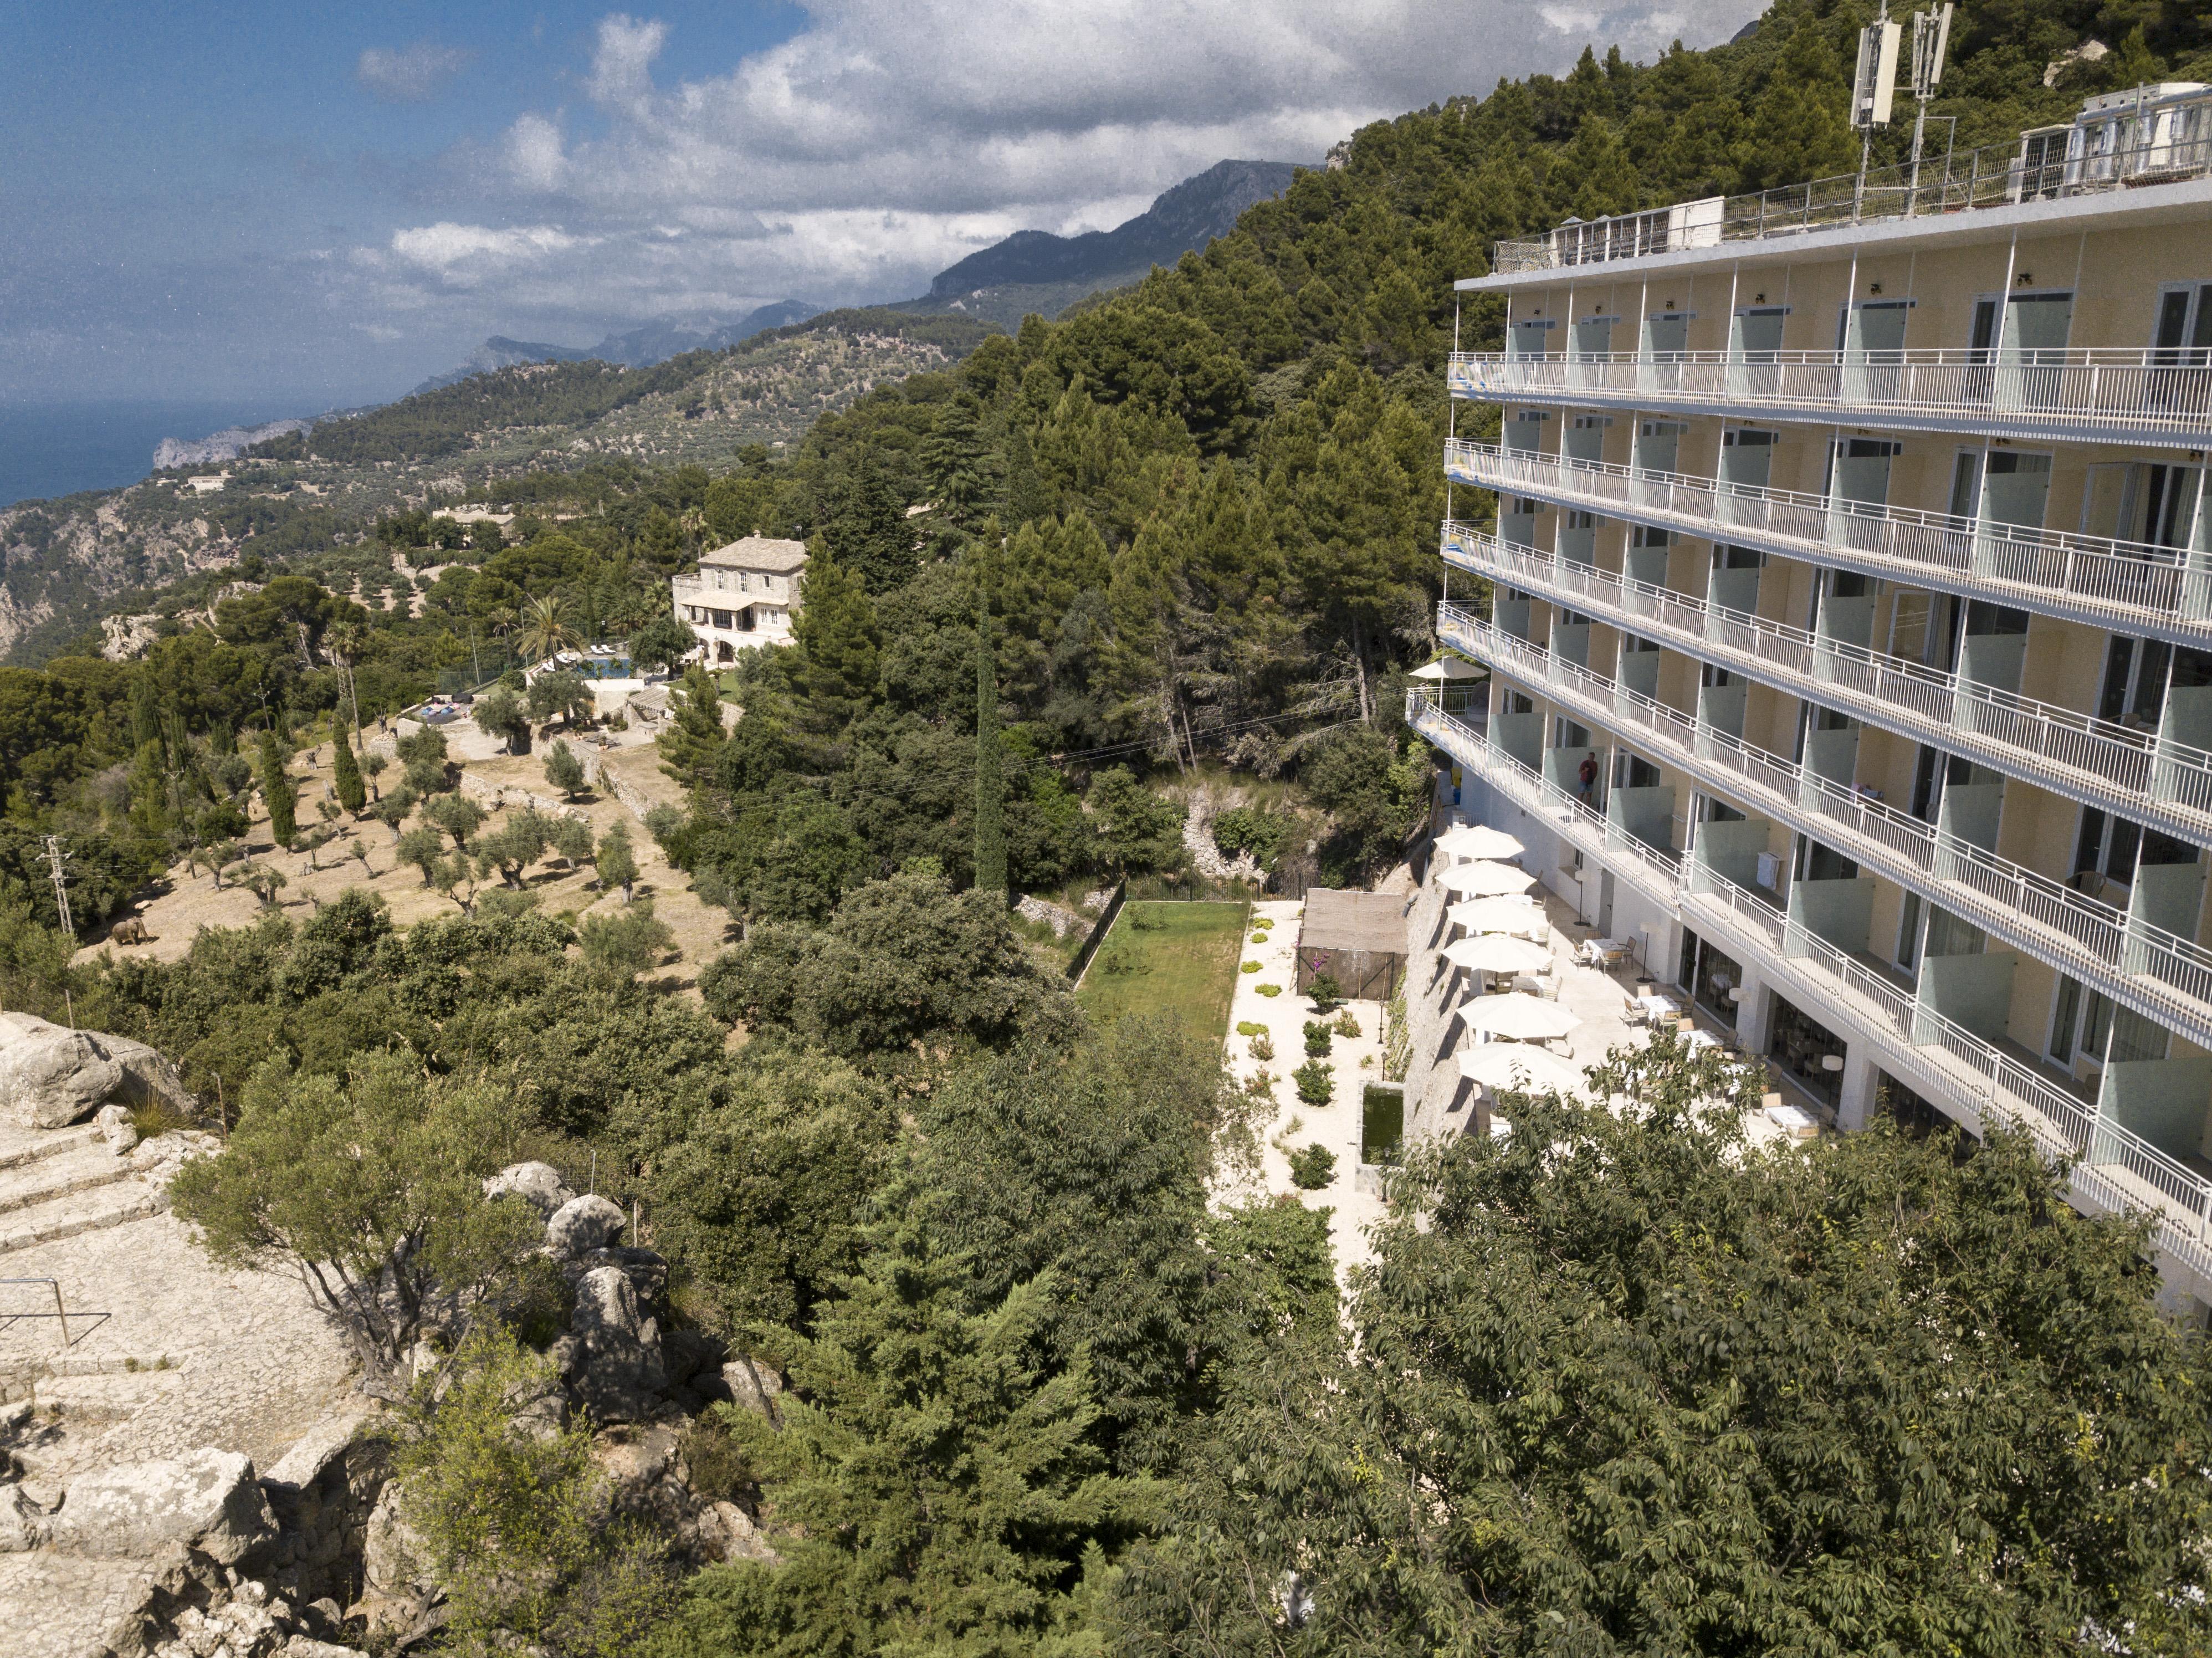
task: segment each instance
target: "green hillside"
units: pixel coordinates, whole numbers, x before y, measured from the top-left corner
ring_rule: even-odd
[[[1407,669],[1434,651],[1446,349],[1498,343],[1500,307],[1453,300],[1498,240],[1650,203],[1805,179],[1853,164],[1845,79],[1866,4],[1786,0],[1737,43],[1636,65],[1613,53],[1376,124],[1205,250],[1066,317],[985,337],[957,317],[814,324],[630,380],[602,367],[507,371],[246,463],[221,498],[181,500],[173,484],[0,515],[15,632],[190,565],[143,659],[0,669],[0,1004],[143,1036],[227,1091],[234,1136],[179,1180],[179,1214],[240,1254],[327,1248],[424,1307],[465,1306],[467,1343],[394,1419],[411,1509],[447,1591],[450,1649],[684,1657],[868,1653],[1283,1658],[1290,1655],[1966,1655],[2212,1650],[2212,1348],[2164,1309],[2137,1231],[2068,1208],[2062,1172],[1993,1120],[1983,1142],[1876,1131],[1764,1150],[1745,1143],[1751,1077],[1660,1041],[1604,1082],[1637,1110],[1513,1099],[1514,1132],[1419,1150],[1342,1289],[1326,1209],[1251,1176],[1273,1085],[1227,1072],[1219,1033],[1091,1020],[1006,901],[1190,878],[1182,796],[1204,784],[1244,791],[1214,829],[1315,885],[1370,884],[1431,797],[1425,750],[1394,716]],[[811,543],[796,642],[684,680],[657,759],[684,794],[645,830],[740,942],[672,994],[625,848],[604,849],[596,911],[572,929],[501,875],[550,854],[521,812],[480,824],[428,744],[384,775],[423,868],[465,911],[402,932],[362,896],[198,938],[182,961],[74,965],[38,860],[49,832],[78,860],[81,925],[96,926],[153,873],[240,837],[252,787],[293,811],[289,752],[418,695],[489,642],[615,635],[677,656],[666,581],[715,540],[756,531]],[[481,1199],[483,1176],[521,1155],[585,1171],[667,1260],[669,1349],[755,1356],[791,1382],[773,1412],[702,1411],[665,1458],[775,1549],[701,1567],[659,1508],[593,1487],[587,1424],[509,1421],[514,1399],[559,1398],[570,1286]],[[2208,17],[2185,3],[1969,0],[1940,104],[1965,146],[2066,115],[2088,90],[2212,71]],[[2117,50],[2044,86],[2045,67],[2094,31]],[[513,507],[502,532],[447,516],[462,501]],[[414,1330],[367,1355],[415,1362]]]

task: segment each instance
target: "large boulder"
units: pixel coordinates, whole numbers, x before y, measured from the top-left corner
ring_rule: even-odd
[[[274,1535],[276,1522],[249,1459],[241,1454],[201,1448],[180,1459],[119,1465],[93,1473],[72,1485],[49,1525],[48,1541],[58,1552],[97,1557],[148,1558],[169,1545],[180,1545],[230,1567]]]
[[[74,1030],[24,1013],[0,1013],[0,1120],[17,1127],[47,1129],[63,1127],[84,1119],[111,1101],[143,1106],[159,1101],[187,1117],[194,1114],[196,1102],[167,1060],[147,1044],[101,1033]]]
[[[620,1206],[603,1196],[589,1195],[569,1199],[552,1214],[547,1223],[547,1244],[556,1255],[574,1256],[604,1248],[621,1232],[628,1219]]]
[[[581,1349],[576,1390],[586,1406],[602,1421],[637,1420],[654,1415],[669,1385],[657,1321],[646,1315],[629,1275],[618,1266],[595,1267],[580,1280],[570,1328]]]
[[[119,1090],[124,1077],[121,1065],[101,1053],[88,1034],[73,1031],[21,1014],[0,1015],[0,1116],[16,1127],[43,1129],[64,1127],[89,1115]]]
[[[542,1218],[549,1218],[575,1197],[556,1169],[544,1162],[530,1161],[510,1165],[487,1180],[483,1188],[487,1200],[509,1196],[520,1197],[537,1209]]]

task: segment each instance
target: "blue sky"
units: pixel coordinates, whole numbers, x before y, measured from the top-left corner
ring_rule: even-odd
[[[1534,69],[1562,69],[1588,38],[1648,55],[1676,33],[1697,45],[1723,38],[1757,9],[1745,0],[1578,9],[1500,0],[817,0],[808,5],[665,3],[623,10],[595,4],[76,3],[0,8],[0,401],[83,398],[264,398],[274,414],[389,397],[459,361],[488,333],[582,343],[643,320],[720,320],[783,296],[836,304],[909,296],[945,264],[1019,227],[1069,230],[1115,224],[1169,185],[1228,155],[1310,161],[1361,122]]]

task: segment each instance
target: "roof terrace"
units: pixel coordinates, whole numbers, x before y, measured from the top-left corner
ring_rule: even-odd
[[[1523,274],[1784,237],[1877,222],[1954,215],[2212,178],[2212,86],[2167,82],[2089,99],[2072,125],[2032,129],[2016,139],[1903,164],[1739,196],[1714,197],[1645,211],[1583,222],[1572,220],[1534,240],[1499,242],[1493,252],[1493,275]]]

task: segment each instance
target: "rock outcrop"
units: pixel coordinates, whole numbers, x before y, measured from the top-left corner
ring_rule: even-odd
[[[100,1033],[75,1030],[22,1013],[0,1013],[0,1124],[30,1129],[59,1128],[80,1121],[111,1101],[141,1106],[160,1101],[186,1117],[195,1114],[196,1102],[171,1064],[155,1049],[142,1042]]]
[[[628,1219],[621,1208],[605,1197],[589,1195],[570,1199],[553,1212],[547,1222],[547,1245],[556,1256],[572,1258],[605,1248],[622,1230]]]
[[[658,1321],[644,1312],[629,1272],[619,1266],[605,1266],[588,1271],[578,1284],[571,1327],[574,1351],[569,1372],[580,1400],[601,1421],[635,1421],[652,1416],[670,1385]]]
[[[61,1552],[98,1557],[150,1557],[178,1544],[226,1566],[233,1566],[275,1534],[276,1521],[249,1459],[240,1454],[203,1448],[179,1460],[125,1464],[101,1470],[72,1485],[46,1529],[46,1543]]]
[[[485,1181],[483,1188],[487,1200],[510,1196],[520,1197],[538,1209],[540,1214],[549,1220],[575,1197],[556,1169],[545,1163],[532,1161],[509,1165]]]

